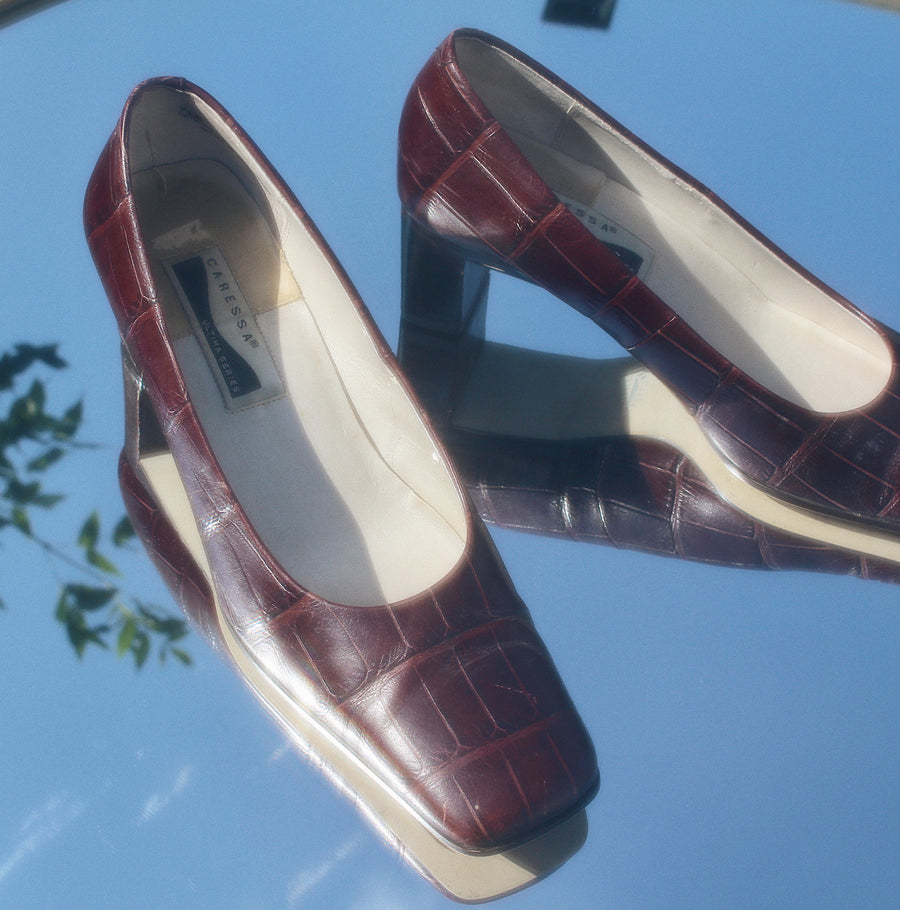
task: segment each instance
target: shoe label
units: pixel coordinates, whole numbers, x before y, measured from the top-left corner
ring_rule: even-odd
[[[220,249],[212,247],[179,259],[166,262],[165,266],[229,410],[237,410],[282,396],[284,391],[283,383],[257,323],[254,313],[244,297]]]
[[[573,199],[561,195],[557,197],[566,205],[567,209],[579,219],[589,231],[619,258],[627,269],[643,281],[651,266],[654,254],[654,250],[636,236],[616,222],[602,214],[599,210],[593,209]]]

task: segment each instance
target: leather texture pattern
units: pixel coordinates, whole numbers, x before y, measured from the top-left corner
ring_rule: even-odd
[[[477,295],[475,311],[466,312],[459,299],[462,267],[458,262],[456,280],[449,281],[451,293],[436,296],[441,306],[431,307],[434,325],[421,326],[419,287],[405,297],[398,355],[404,373],[415,388],[484,522],[503,528],[735,568],[826,572],[900,584],[900,565],[801,537],[744,513],[725,501],[690,458],[666,442],[634,436],[608,434],[558,439],[528,437],[466,426],[457,416],[463,392],[485,346],[487,296]],[[477,394],[489,403],[493,399],[490,378],[482,378]],[[419,262],[407,270],[407,288],[419,275]],[[431,305],[436,297],[422,293],[421,302]],[[571,394],[561,389],[562,401]]]
[[[213,594],[202,571],[197,565],[167,518],[164,511],[142,483],[124,450],[120,455],[118,472],[120,489],[127,514],[138,536],[177,603],[190,623],[219,654],[227,653],[221,645],[221,634],[213,600]]]
[[[615,547],[726,567],[746,569],[816,571],[900,584],[900,565],[805,538],[748,515],[726,502],[689,457],[663,441],[623,435],[601,435],[562,439],[533,438],[465,427],[456,417],[467,380],[484,347],[487,299],[481,295],[476,313],[464,313],[458,298],[437,297],[445,306],[434,310],[435,327],[422,328],[414,294],[403,299],[410,312],[401,321],[399,360],[449,452],[478,512],[487,524],[534,534]],[[491,401],[491,383],[483,379],[478,395]],[[463,283],[458,279],[449,283],[454,291]]]
[[[230,489],[195,413],[165,328],[136,213],[127,150],[128,112],[147,82],[133,92],[91,178],[85,201],[85,227],[91,252],[115,314],[123,342],[180,473],[203,539],[221,609],[245,650],[288,692],[314,690],[320,721],[337,733],[355,728],[387,768],[391,782],[438,835],[464,852],[491,852],[528,840],[583,806],[597,792],[598,774],[593,746],[524,604],[516,593],[481,521],[468,505],[468,541],[463,559],[439,584],[406,601],[374,607],[350,607],[326,601],[285,573],[268,551]],[[126,458],[122,481],[135,523],[175,594],[211,633],[208,590],[175,534],[136,481],[141,469]],[[183,79],[152,80],[152,84],[195,95],[216,112],[233,135],[274,182],[332,262],[388,366],[404,381],[387,345],[304,211],[256,146],[212,97]]]
[[[690,460],[673,448],[655,440],[614,437],[573,442],[509,439],[450,430],[443,436],[479,512],[488,523],[514,530],[616,547],[733,568],[818,571],[900,584],[900,566],[801,538],[752,519],[724,502]]]
[[[900,334],[866,316],[800,267],[702,185],[659,155],[559,78],[505,42],[472,29],[452,33],[428,61],[411,88],[402,114],[399,139],[399,191],[405,210],[420,227],[449,242],[473,260],[525,278],[545,288],[594,321],[647,366],[680,397],[721,454],[754,483],[821,512],[900,532]],[[457,57],[455,42],[459,36],[492,45],[542,76],[677,179],[688,184],[782,260],[878,332],[891,352],[894,367],[885,390],[867,407],[852,412],[824,415],[795,405],[754,381],[712,347],[580,223],[542,180],[474,90]]]

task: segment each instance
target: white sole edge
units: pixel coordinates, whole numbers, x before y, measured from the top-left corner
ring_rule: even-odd
[[[289,736],[294,745],[320,768],[337,788],[349,796],[377,830],[418,871],[444,893],[458,901],[470,903],[489,901],[523,889],[552,873],[580,849],[587,836],[587,818],[584,810],[527,844],[504,852],[482,855],[461,853],[437,837],[388,787],[296,701],[264,674],[232,633],[216,598],[215,604],[223,646],[255,696]],[[187,496],[171,454],[158,454],[141,459],[141,466],[153,496],[214,590],[212,575]]]

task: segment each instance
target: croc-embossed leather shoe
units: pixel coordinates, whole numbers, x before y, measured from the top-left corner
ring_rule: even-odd
[[[399,140],[399,190],[404,210],[405,276],[405,312],[427,310],[428,275],[455,274],[465,306],[484,293],[489,268],[541,285],[606,330],[645,366],[630,386],[631,434],[660,439],[687,453],[722,497],[764,523],[851,551],[900,562],[900,335],[857,309],[793,261],[706,188],[658,154],[548,70],[499,39],[474,30],[457,30],[443,42],[415,80],[402,113]]]
[[[726,503],[687,455],[665,441],[629,434],[628,387],[645,368],[632,358],[597,360],[536,351],[484,339],[485,319],[473,319],[458,333],[428,329],[405,317],[401,322],[398,356],[405,374],[417,391],[485,523],[509,529],[734,568],[825,572],[900,584],[900,564],[827,545],[771,526]]]
[[[328,763],[351,791],[364,783],[370,805],[382,797],[418,831],[461,858],[502,855],[576,817],[599,786],[591,741],[529,616],[386,343],[314,225],[268,161],[224,109],[204,91],[180,78],[144,82],[133,91],[91,177],[85,200],[85,227],[91,251],[119,325],[137,438],[126,450],[126,472],[165,518],[171,545],[194,554],[189,596],[213,598],[205,623],[253,689],[299,737],[328,743]],[[428,858],[412,858],[428,874]]]
[[[508,850],[477,855],[462,853],[439,838],[409,810],[402,795],[393,791],[365,769],[354,764],[320,725],[310,722],[303,709],[270,680],[247,671],[239,650],[230,649],[228,631],[220,622],[212,573],[186,492],[149,400],[134,370],[127,352],[123,352],[126,427],[125,444],[119,460],[119,482],[127,513],[149,556],[193,627],[242,675],[254,694],[302,754],[348,797],[389,844],[430,882],[455,899],[465,902],[488,901],[520,890],[548,876],[580,849],[587,837],[587,819],[584,809],[532,840]]]

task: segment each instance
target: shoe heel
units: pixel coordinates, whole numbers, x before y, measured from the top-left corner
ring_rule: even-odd
[[[485,266],[466,260],[448,243],[424,231],[405,211],[402,216],[402,320],[408,324],[430,331],[453,335],[467,334],[480,340],[484,339],[486,306],[489,282],[489,271]]]
[[[123,344],[121,349],[125,422],[126,428],[126,453],[135,466],[143,456],[167,452],[168,448],[164,434],[145,388],[127,348]]]
[[[398,358],[429,414],[440,428],[449,421],[458,391],[484,343],[490,271],[483,265],[468,261],[445,242],[423,230],[404,212],[402,216],[402,298]]]

